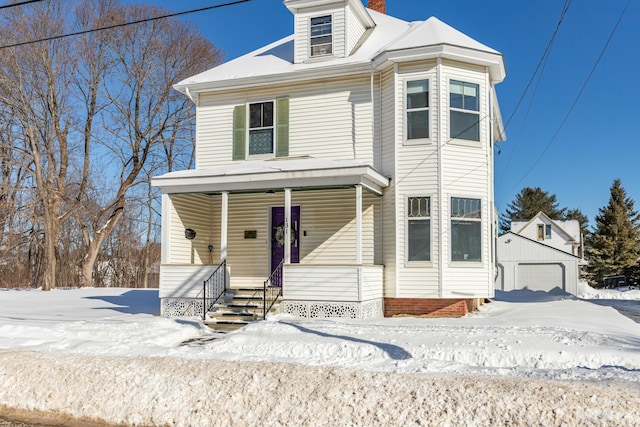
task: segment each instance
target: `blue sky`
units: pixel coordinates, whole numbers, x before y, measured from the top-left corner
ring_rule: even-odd
[[[640,141],[636,128],[640,122],[640,84],[636,83],[640,66],[640,2],[632,0],[615,34],[582,95],[562,128],[561,124],[591,71],[628,0],[578,0],[572,2],[553,45],[541,79],[535,81],[507,128],[507,141],[500,144],[496,157],[496,207],[501,213],[523,187],[539,187],[557,196],[561,207],[580,208],[588,217],[592,226],[599,208],[608,203],[610,186],[615,178],[620,178],[627,192],[640,209]],[[555,29],[565,2],[561,0],[483,0],[387,0],[387,14],[409,21],[423,20],[434,16],[482,43],[500,51],[505,57],[507,77],[496,89],[505,124],[512,114]],[[253,0],[246,3],[185,16],[185,20],[191,21],[207,39],[224,51],[227,61],[292,33],[293,17],[280,0]],[[172,11],[182,11],[224,2],[224,0],[192,0],[185,2],[170,0],[146,0]],[[551,144],[540,160],[535,163],[550,142]]]

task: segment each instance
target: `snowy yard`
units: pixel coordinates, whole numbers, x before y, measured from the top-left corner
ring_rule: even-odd
[[[10,408],[131,425],[215,426],[219,425],[514,425],[640,425],[640,325],[630,318],[640,321],[640,291],[596,291],[584,286],[582,298],[527,291],[501,293],[478,312],[461,319],[394,318],[363,321],[336,319],[298,319],[280,314],[225,336],[203,326],[199,319],[167,319],[154,316],[159,310],[158,290],[104,289],[55,290],[48,293],[35,290],[2,290],[0,298],[0,404]]]

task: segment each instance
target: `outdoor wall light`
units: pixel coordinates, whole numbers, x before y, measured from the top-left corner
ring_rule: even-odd
[[[186,228],[188,229],[185,229],[185,238],[189,240],[193,240],[196,236],[196,231],[190,228]]]

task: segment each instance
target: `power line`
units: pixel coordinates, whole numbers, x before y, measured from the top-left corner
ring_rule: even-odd
[[[558,135],[565,124],[585,90],[596,69],[605,53],[625,14],[631,1],[632,0],[628,0],[608,38],[585,81],[582,86],[562,121],[542,152],[538,157],[534,163],[514,186],[515,189],[529,174],[537,165],[548,150],[555,141]]]
[[[102,27],[54,36],[29,41],[16,43],[8,45],[0,46],[0,50],[3,49],[15,47],[42,42],[55,40],[85,34],[132,25],[170,18],[219,8],[231,6],[252,1],[250,0],[236,0],[230,2],[206,7],[179,12],[148,18]],[[30,0],[33,1],[41,1],[39,0]]]
[[[547,62],[553,44],[563,21],[569,9],[572,0],[566,0],[555,29],[543,53],[520,98],[505,125],[504,127],[505,131],[518,110],[537,75],[542,66],[542,69],[538,78],[538,84],[536,87],[536,92]],[[519,136],[516,139],[501,176],[498,182],[498,187],[500,186],[515,152],[515,150],[520,140]],[[523,126],[528,114],[528,112],[523,122]],[[531,104],[533,101],[532,97]]]
[[[4,5],[0,6],[0,9],[2,9],[14,7],[28,4],[35,3],[43,1],[44,0],[27,0],[19,2],[18,2],[6,5]]]

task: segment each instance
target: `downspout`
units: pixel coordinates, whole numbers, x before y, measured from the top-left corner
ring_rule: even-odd
[[[436,92],[438,99],[437,103],[438,125],[437,152],[437,172],[438,202],[438,230],[439,228],[438,245],[439,250],[438,257],[438,275],[439,289],[438,294],[439,298],[443,298],[443,278],[444,258],[445,254],[444,247],[444,221],[445,217],[444,206],[443,171],[443,156],[442,152],[444,140],[442,123],[445,112],[443,106],[442,98],[443,82],[441,81],[442,75],[442,58],[438,57],[436,68]]]

